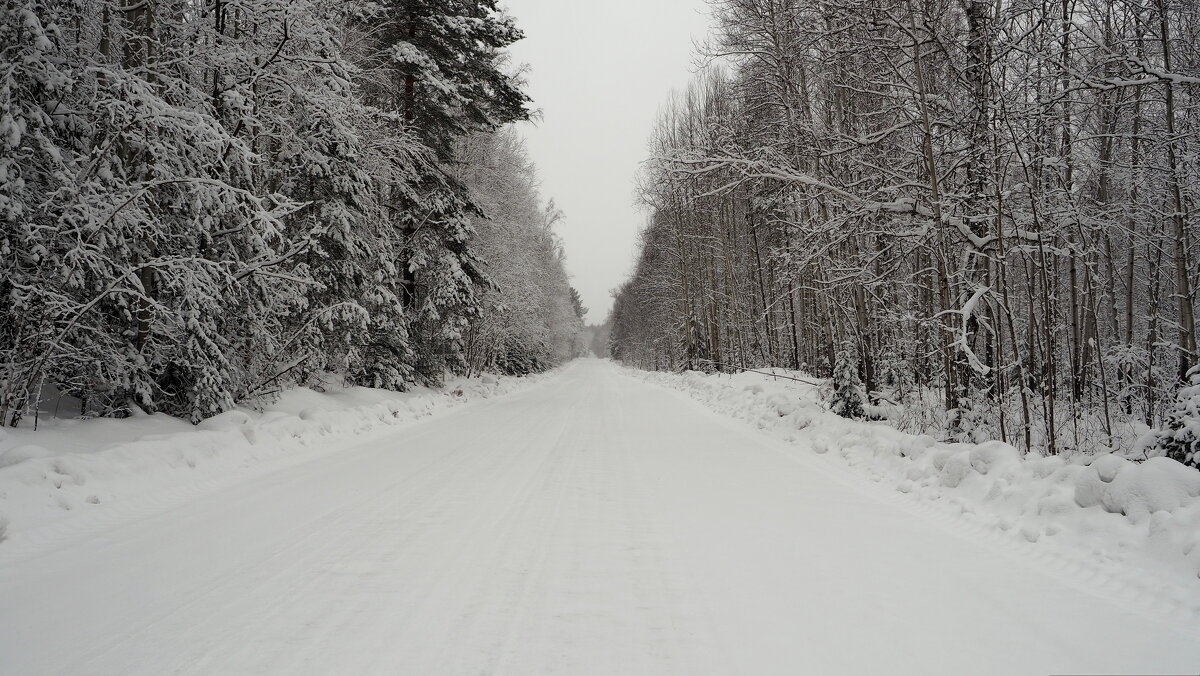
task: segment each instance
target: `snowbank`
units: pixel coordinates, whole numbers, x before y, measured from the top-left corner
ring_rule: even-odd
[[[883,423],[845,420],[824,409],[816,386],[755,373],[724,375],[655,373],[626,369],[627,373],[642,380],[681,391],[720,412],[745,421],[852,470],[849,474],[891,487],[905,495],[904,500],[924,505],[1004,540],[1036,544],[1037,551],[1071,559],[1071,569],[1086,569],[1110,579],[1124,580],[1123,593],[1158,595],[1168,605],[1178,601],[1190,615],[1200,610],[1200,472],[1161,456],[1138,463],[1113,454],[1066,457],[1023,457],[1015,447],[996,441],[979,444],[942,443],[930,437],[905,434]],[[1171,583],[1152,589],[1149,580],[1167,580]],[[777,369],[779,375],[798,375]]]
[[[39,530],[82,512],[95,512],[126,499],[184,492],[201,484],[236,479],[236,475],[272,460],[295,461],[355,444],[366,434],[385,434],[399,426],[443,411],[465,402],[508,393],[524,385],[542,380],[544,376],[517,378],[489,376],[457,379],[441,389],[422,388],[403,393],[359,387],[342,388],[323,393],[308,389],[291,390],[260,411],[245,408],[228,411],[194,426],[183,420],[159,414],[120,419],[68,420],[41,420],[40,430],[0,428],[0,540]]]

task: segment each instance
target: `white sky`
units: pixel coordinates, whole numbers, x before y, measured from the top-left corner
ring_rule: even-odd
[[[640,162],[646,158],[646,142],[658,110],[672,89],[684,89],[693,74],[692,44],[704,37],[708,21],[704,0],[505,0],[504,4],[527,36],[510,48],[516,62],[530,64],[529,92],[543,117],[535,124],[521,125],[532,157],[539,167],[543,199],[553,198],[567,218],[556,228],[565,245],[568,270],[588,309],[587,322],[601,323],[611,307],[610,290],[620,284],[632,267],[637,233],[645,216],[633,206],[633,178]]]

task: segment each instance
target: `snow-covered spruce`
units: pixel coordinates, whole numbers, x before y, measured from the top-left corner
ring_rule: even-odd
[[[830,386],[831,390],[829,405],[832,411],[843,418],[860,419],[865,417],[865,399],[861,380],[859,376],[854,344],[844,340],[837,354]]]
[[[37,414],[44,394],[66,394],[88,416],[161,411],[197,422],[243,401],[311,383],[328,371],[344,373],[350,383],[401,390],[468,370],[471,328],[493,309],[527,307],[531,288],[567,334],[577,329],[560,253],[551,241],[536,250],[543,273],[512,283],[519,261],[483,259],[480,231],[489,221],[480,190],[459,176],[471,169],[463,144],[528,116],[527,99],[503,52],[521,33],[492,0],[448,4],[428,1],[254,0],[208,6],[198,15],[191,0],[142,3],[17,0],[0,7],[0,61],[9,67],[0,90],[0,425],[16,425]],[[519,330],[506,338],[509,352],[530,356],[504,366],[511,373],[548,368],[570,355],[572,338]],[[507,216],[505,225],[544,232],[548,227],[528,178],[533,167],[516,163],[497,172],[511,172],[536,208]],[[525,328],[547,320],[543,311],[514,317]]]
[[[1189,371],[1187,384],[1180,388],[1176,396],[1175,403],[1167,417],[1164,429],[1156,434],[1156,448],[1167,457],[1193,467],[1200,468],[1200,364]]]

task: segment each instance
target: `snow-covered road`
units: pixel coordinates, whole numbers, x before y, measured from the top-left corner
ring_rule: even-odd
[[[6,556],[0,544],[0,674],[513,674],[922,674],[1194,673],[1200,669],[1200,636],[1195,625],[1124,609],[1118,594],[1090,593],[1052,563],[969,536],[908,507],[894,495],[670,392],[628,377],[606,362],[583,359],[556,377],[512,395],[466,405],[395,434],[172,502],[146,504],[90,531]]]

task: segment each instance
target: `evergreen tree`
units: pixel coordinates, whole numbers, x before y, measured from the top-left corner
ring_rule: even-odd
[[[529,115],[526,105],[529,100],[516,79],[502,71],[503,58],[501,50],[524,36],[511,18],[498,12],[496,0],[392,0],[379,3],[377,18],[385,25],[380,48],[389,57],[401,82],[397,105],[423,142],[435,151],[440,160],[447,162],[454,158],[454,141],[474,131],[491,131],[506,123],[527,119]]]
[[[1165,428],[1157,433],[1157,447],[1168,457],[1190,466],[1200,468],[1200,365],[1191,368],[1188,373],[1188,382],[1177,392],[1174,404],[1166,419]]]
[[[519,329],[505,343],[520,373],[558,363],[577,331],[560,249],[534,199],[528,215],[507,221],[525,228],[490,270],[520,281],[500,289],[487,278],[478,229],[489,220],[462,178],[461,140],[529,116],[520,82],[505,72],[503,49],[521,34],[492,2],[278,0],[118,2],[114,0],[15,0],[0,6],[0,178],[0,424],[17,425],[48,384],[81,399],[86,413],[116,416],[140,408],[200,420],[250,398],[343,372],[351,382],[394,389],[438,380],[446,370],[467,365],[466,343],[474,328],[513,309]],[[532,166],[501,166],[497,184],[516,177],[533,194]],[[521,280],[516,255],[526,253],[537,274]],[[504,237],[489,226],[493,244]]]
[[[527,99],[516,78],[504,72],[503,48],[523,37],[510,18],[499,13],[493,0],[394,0],[374,4],[363,16],[374,44],[362,57],[368,103],[397,116],[432,153],[432,161],[420,165],[414,191],[389,191],[387,216],[403,242],[398,263],[399,278],[396,292],[406,317],[405,326],[418,346],[412,364],[412,379],[436,385],[445,370],[466,367],[465,336],[468,325],[480,312],[478,290],[488,285],[481,261],[472,250],[473,218],[484,215],[454,171],[455,143],[474,131],[492,131],[507,123],[528,118]],[[372,326],[370,344],[383,347],[375,356],[394,359],[385,326]]]
[[[23,2],[6,2],[0,9],[0,63],[7,64],[7,76],[0,80],[0,274],[0,425],[17,424],[42,374],[44,348],[54,338],[54,316],[76,300],[56,291],[59,287],[48,274],[47,259],[56,255],[47,245],[45,232],[53,227],[42,214],[44,195],[60,186],[69,175],[71,154],[64,153],[47,103],[56,98],[64,100],[71,95],[75,74],[61,59],[56,15],[51,13],[44,3],[30,0]]]
[[[838,415],[845,418],[860,419],[865,417],[865,400],[862,383],[858,374],[854,345],[849,341],[844,341],[838,351],[834,366],[831,385],[830,409]]]
[[[246,370],[226,367],[244,362],[233,354],[239,342],[228,328],[245,326],[236,313],[247,306],[236,299],[250,268],[277,260],[286,243],[281,239],[281,218],[296,206],[281,196],[254,192],[257,158],[251,146],[221,124],[216,113],[222,99],[196,87],[217,51],[204,49],[206,24],[195,21],[182,1],[123,5],[112,3],[41,3],[25,7],[18,25],[32,43],[18,35],[16,45],[30,45],[39,55],[15,81],[37,82],[45,73],[35,66],[51,62],[58,73],[18,95],[25,111],[43,110],[16,156],[29,159],[21,182],[37,200],[22,201],[21,214],[5,221],[5,236],[17,260],[34,264],[39,280],[12,296],[14,311],[33,316],[17,325],[26,335],[12,339],[13,358],[6,359],[5,398],[11,425],[36,391],[33,383],[52,382],[92,403],[97,413],[118,413],[132,406],[187,415],[195,419],[224,410],[236,396]]]

